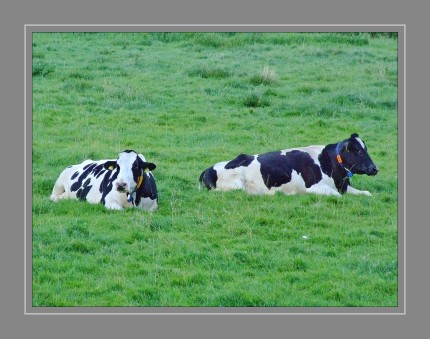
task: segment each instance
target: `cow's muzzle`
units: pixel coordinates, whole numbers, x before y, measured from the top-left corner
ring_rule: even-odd
[[[370,176],[375,176],[378,172],[379,171],[377,166],[376,165],[372,165],[372,166],[368,168],[367,174]]]
[[[116,183],[116,190],[119,192],[126,192],[128,191],[128,187],[126,186],[129,186],[125,183]]]

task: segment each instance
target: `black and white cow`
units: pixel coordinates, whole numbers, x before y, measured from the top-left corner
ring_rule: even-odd
[[[364,142],[359,137],[355,132],[350,138],[334,144],[313,146],[296,148],[254,155],[241,154],[233,160],[218,163],[204,171],[198,181],[209,189],[223,190],[242,189],[251,194],[273,194],[278,191],[286,194],[311,193],[339,196],[344,193],[371,195],[369,191],[361,191],[350,186],[350,179],[353,174],[365,174],[374,176],[378,173],[378,169],[369,156]]]
[[[102,203],[106,208],[120,210],[124,208],[136,206],[149,211],[156,210],[158,203],[157,189],[154,176],[150,171],[154,170],[157,166],[153,163],[147,162],[144,156],[131,150],[126,150],[120,153],[117,160],[86,160],[80,164],[70,166],[63,170],[56,182],[52,191],[51,200],[55,201],[66,198],[85,200],[91,203]]]

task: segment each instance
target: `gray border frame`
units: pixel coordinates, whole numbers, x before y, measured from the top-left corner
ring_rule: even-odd
[[[195,315],[199,314],[216,315],[338,315],[406,315],[406,189],[405,185],[406,169],[406,25],[24,25],[24,94],[25,98],[24,121],[24,165],[25,169],[24,192],[24,314],[29,315],[41,314],[66,315],[134,315],[138,314],[157,315]],[[220,308],[208,307],[33,307],[31,303],[32,299],[31,266],[32,256],[31,245],[32,241],[31,230],[32,200],[31,189],[32,177],[31,173],[32,125],[32,87],[31,74],[32,60],[31,56],[32,44],[32,33],[37,32],[192,32],[226,32],[230,31],[243,32],[359,32],[398,32],[398,38],[398,307],[257,307],[253,308],[245,307],[224,307]]]

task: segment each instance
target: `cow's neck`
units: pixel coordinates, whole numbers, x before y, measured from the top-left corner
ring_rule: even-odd
[[[334,180],[335,185],[339,192],[345,193],[350,182],[348,177],[347,172],[343,166],[338,162],[336,148],[337,144],[331,144],[324,147],[324,148],[319,156],[320,165],[323,172]]]
[[[147,172],[143,171],[142,174],[142,179],[141,184],[137,187],[136,191],[136,195],[135,202],[136,206],[137,206],[141,203],[142,197],[145,197],[145,189],[147,189],[148,185],[149,176]],[[152,195],[150,198],[152,199]]]

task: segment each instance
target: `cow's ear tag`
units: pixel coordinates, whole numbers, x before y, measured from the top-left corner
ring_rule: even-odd
[[[114,169],[114,165],[113,167],[112,165],[107,168],[112,171]]]
[[[147,168],[146,167],[144,171],[147,173],[149,173],[149,169]]]

